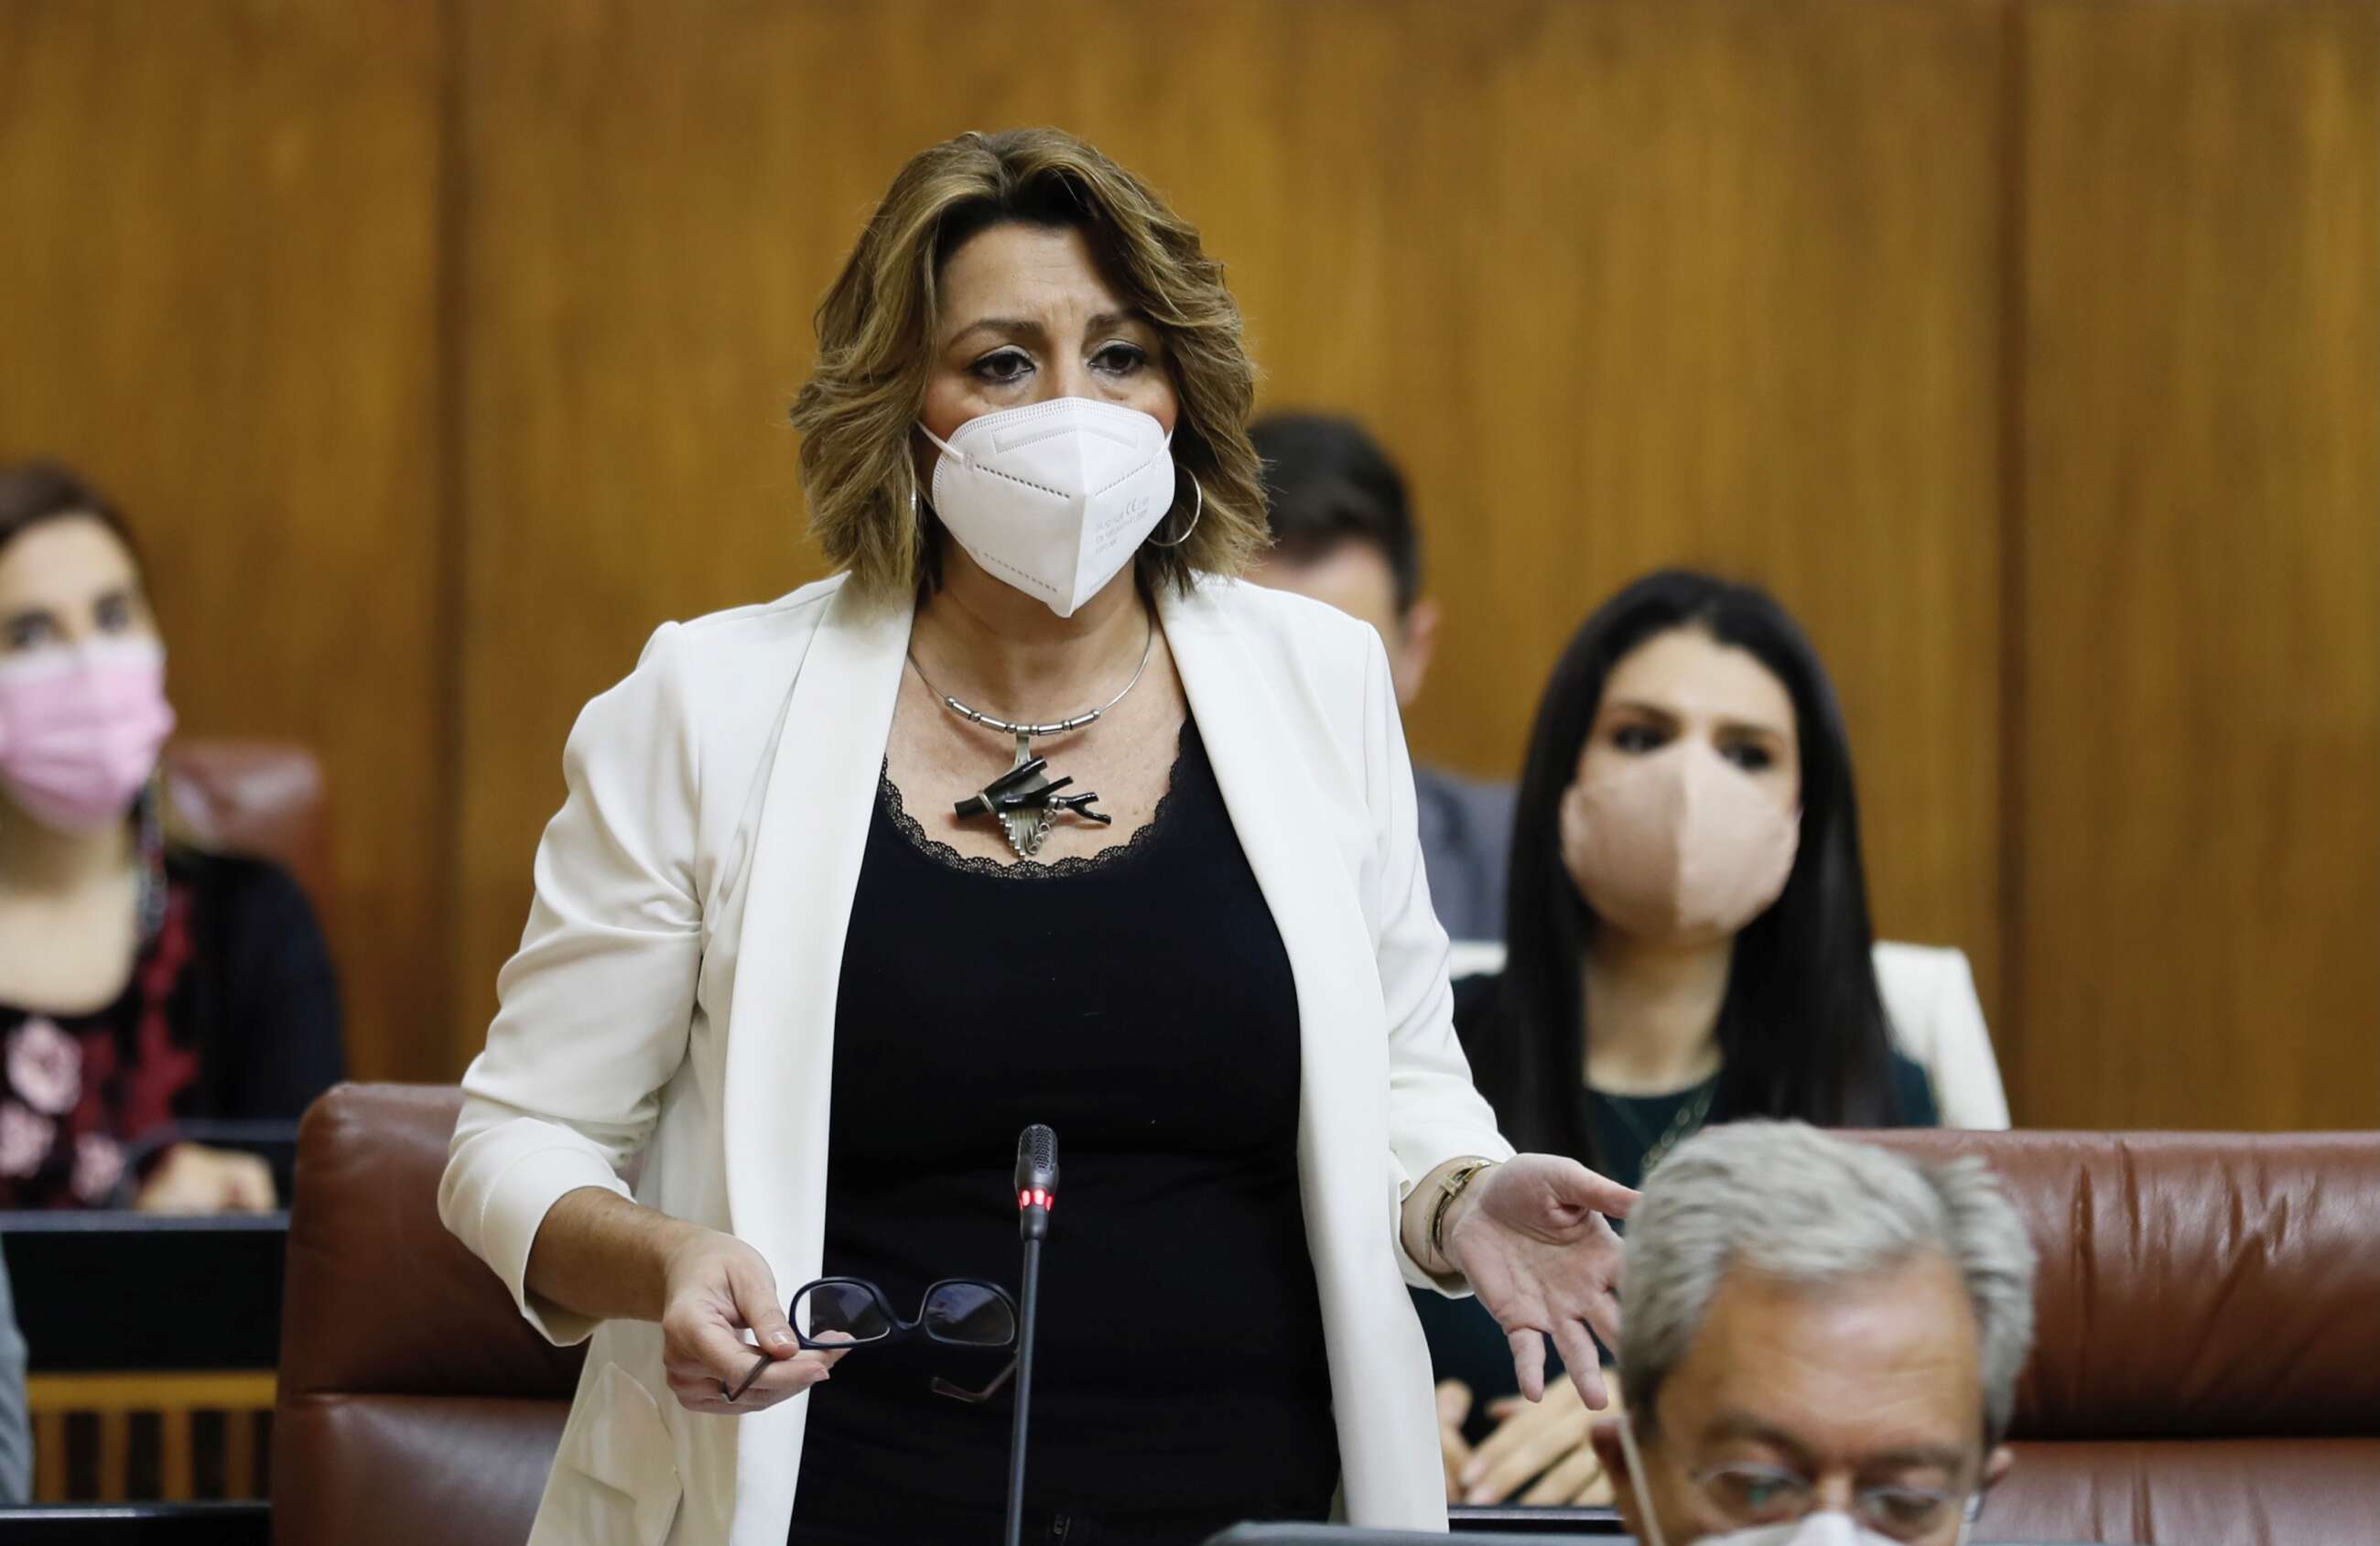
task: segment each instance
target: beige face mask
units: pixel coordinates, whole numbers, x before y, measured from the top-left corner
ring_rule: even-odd
[[[1667,943],[1703,943],[1730,936],[1777,900],[1790,877],[1798,847],[1799,812],[1784,810],[1760,783],[1700,741],[1681,741],[1588,783],[1575,781],[1564,796],[1560,814],[1564,863],[1575,885],[1599,918],[1636,939]]]

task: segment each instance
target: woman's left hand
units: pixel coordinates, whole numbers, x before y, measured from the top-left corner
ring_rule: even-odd
[[[1545,1336],[1552,1337],[1586,1406],[1600,1410],[1608,1401],[1590,1328],[1610,1346],[1619,1344],[1621,1246],[1605,1216],[1626,1217],[1638,1195],[1564,1157],[1522,1153],[1480,1174],[1452,1201],[1441,1230],[1447,1257],[1508,1335],[1520,1391],[1532,1403],[1544,1395]]]

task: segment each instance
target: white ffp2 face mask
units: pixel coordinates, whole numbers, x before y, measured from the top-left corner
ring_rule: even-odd
[[[1148,413],[1071,396],[981,415],[963,424],[947,443],[923,430],[941,451],[932,478],[932,506],[953,536],[987,572],[1068,616],[1116,576],[1172,505],[1176,487],[1168,432]]]

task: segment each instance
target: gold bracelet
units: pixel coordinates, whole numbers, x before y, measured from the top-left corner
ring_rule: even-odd
[[[1440,1194],[1432,1210],[1427,1231],[1427,1245],[1436,1261],[1450,1267],[1453,1265],[1444,1248],[1443,1229],[1446,1213],[1454,1200],[1478,1174],[1495,1163],[1483,1158],[1473,1157],[1458,1163],[1439,1182]]]

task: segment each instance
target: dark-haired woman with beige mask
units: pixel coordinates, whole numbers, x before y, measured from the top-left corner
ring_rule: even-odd
[[[2006,1109],[1963,956],[1876,943],[1869,922],[1848,737],[1825,669],[1799,627],[1765,592],[1696,573],[1652,574],[1622,590],[1585,623],[1555,669],[1539,710],[1520,795],[1507,922],[1512,950],[1501,977],[1464,982],[1457,1016],[1485,1091],[1516,1140],[1569,1153],[1633,1186],[1675,1144],[1703,1126],[1750,1116],[1790,1117],[1836,1126],[1932,1126],[1953,1102],[1964,1125],[2006,1126]],[[1563,1503],[1603,1495],[1583,1408],[1558,1399],[1521,1412],[1497,1399],[1500,1372],[1476,1355],[1486,1331],[1458,1307],[1423,1306],[1441,1386],[1451,1485],[1463,1499]]]
[[[1058,1130],[1065,1187],[1043,1274],[1025,1517],[1030,1540],[1190,1543],[1251,1516],[1442,1528],[1427,1350],[1404,1289],[1477,1290],[1517,1381],[1537,1393],[1547,1338],[1573,1354],[1582,1404],[1602,1404],[1588,1333],[1615,1323],[1616,1215],[1633,1200],[1570,1157],[1511,1154],[1462,1060],[1385,652],[1372,629],[1320,605],[1235,581],[1263,534],[1240,316],[1196,232],[1134,177],[1069,135],[1042,130],[961,136],[904,168],[819,311],[819,365],[795,408],[813,530],[843,572],[778,602],[662,628],[630,677],[588,707],[565,755],[570,794],[539,853],[535,906],[458,1124],[442,1211],[550,1338],[592,1344],[531,1541],[745,1546],[992,1539],[1002,1519],[1014,1354],[908,1334],[952,1279],[983,1309],[1016,1282],[1015,1139],[1028,1122]],[[889,1340],[856,1346],[821,1337],[855,1304]]]

